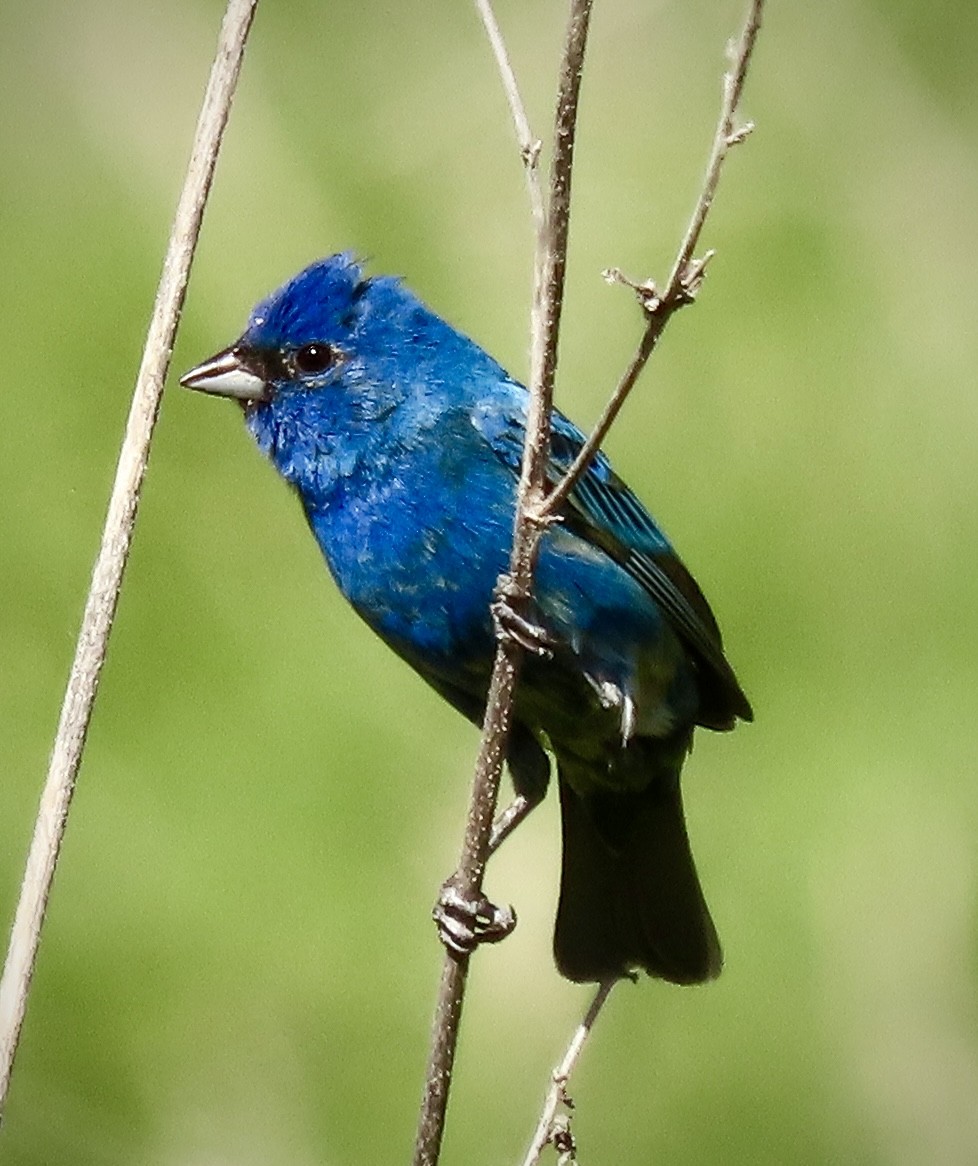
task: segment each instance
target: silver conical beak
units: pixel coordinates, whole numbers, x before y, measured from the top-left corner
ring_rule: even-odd
[[[211,394],[244,401],[259,401],[266,398],[268,389],[266,381],[252,369],[247,350],[239,346],[234,346],[221,352],[190,370],[180,378],[180,384],[187,388]]]

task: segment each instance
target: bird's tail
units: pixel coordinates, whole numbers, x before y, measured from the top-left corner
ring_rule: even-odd
[[[640,967],[653,976],[680,984],[693,984],[717,977],[723,964],[720,944],[697,877],[686,830],[679,785],[678,765],[656,774],[646,788],[638,792],[597,791],[580,795],[567,779],[567,766],[558,766],[563,835],[561,886],[553,951],[560,973],[574,981],[601,981]],[[621,764],[635,764],[644,741],[632,741]],[[643,752],[655,765],[651,747]]]

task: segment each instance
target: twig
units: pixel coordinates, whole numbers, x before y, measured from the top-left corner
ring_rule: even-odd
[[[475,0],[477,9],[482,20],[495,57],[505,93],[508,101],[525,170],[538,255],[539,242],[546,228],[546,213],[539,173],[539,159],[542,143],[533,136],[514,72],[490,0]]]
[[[559,82],[548,211],[543,229],[538,231],[531,330],[531,396],[510,563],[510,588],[517,604],[529,594],[537,544],[543,526],[529,518],[544,498],[558,332],[562,307],[574,142],[580,82],[592,0],[572,0]],[[502,767],[512,716],[513,698],[523,650],[514,640],[503,638],[499,643],[489,687],[481,745],[477,759],[462,851],[455,879],[459,891],[468,899],[475,899],[481,891]],[[469,959],[445,953],[414,1155],[415,1166],[435,1166],[439,1157]],[[497,51],[512,109],[522,109],[522,102],[511,104],[516,82]],[[524,143],[534,141],[529,132],[523,137],[518,116],[516,129],[523,142],[524,163],[530,171],[532,150],[528,153]],[[491,39],[502,42],[497,29]]]
[[[40,804],[0,987],[0,1114],[6,1097],[23,1021],[47,905],[131,543],[151,441],[201,221],[257,0],[229,0],[197,126],[186,178],[177,209],[133,397],[104,528]]]
[[[541,522],[555,515],[598,450],[657,344],[666,324],[677,310],[693,301],[702,283],[712,251],[695,261],[693,256],[716,192],[723,164],[731,148],[743,142],[754,128],[751,122],[737,129],[734,122],[761,21],[765,0],[752,0],[739,40],[727,46],[730,65],[724,77],[722,106],[702,187],[664,291],[659,294],[653,282],[633,283],[614,270],[605,274],[610,281],[624,283],[634,290],[646,314],[646,327],[638,348],[586,442],[557,485],[551,490],[536,516]]]
[[[666,288],[660,295],[651,280],[639,285],[627,280],[618,272],[606,273],[610,281],[627,283],[635,291],[647,316],[646,328],[638,348],[595,427],[573,463],[547,497],[535,517],[540,523],[555,515],[598,449],[648,360],[673,312],[695,299],[713,251],[694,261],[693,256],[715,195],[722,166],[730,149],[746,139],[753,128],[751,123],[735,129],[734,121],[761,21],[764,0],[753,0],[738,43],[727,47],[731,65],[724,77],[723,101],[703,185],[686,232],[678,250]],[[575,1162],[575,1147],[568,1120],[561,1123],[557,1113],[561,1104],[573,1108],[565,1087],[591,1030],[616,981],[602,984],[557,1069],[523,1166],[536,1166],[546,1146],[551,1142],[560,1153]]]
[[[542,1113],[522,1166],[535,1166],[547,1144],[553,1142],[558,1150],[573,1152],[573,1140],[567,1125],[560,1129],[555,1128],[558,1109],[562,1104],[571,1109],[573,1104],[567,1094],[566,1087],[580,1057],[587,1039],[617,980],[611,980],[601,984],[584,1018],[576,1030],[560,1063],[552,1074],[552,1083],[543,1107]],[[562,1138],[567,1144],[562,1147],[556,1143]]]

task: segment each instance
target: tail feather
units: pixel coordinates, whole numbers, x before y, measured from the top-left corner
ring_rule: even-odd
[[[622,975],[636,968],[677,984],[692,984],[715,978],[721,970],[722,956],[719,941],[699,884],[687,836],[677,773],[659,775],[640,792],[578,794],[559,769],[559,785],[563,832],[562,878],[554,942],[555,959],[560,973],[574,981],[598,981]]]

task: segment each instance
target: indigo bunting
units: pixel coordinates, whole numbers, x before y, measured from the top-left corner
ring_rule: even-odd
[[[431,311],[395,277],[368,277],[350,253],[316,261],[257,306],[240,340],[183,376],[184,386],[237,400],[256,443],[296,491],[313,534],[341,591],[365,622],[459,712],[480,725],[495,646],[491,605],[497,581],[507,570],[529,392],[477,345]],[[507,762],[516,790],[532,804],[543,798],[555,758],[564,850],[553,948],[559,972],[573,981],[603,981],[638,969],[682,985],[714,978],[722,966],[721,947],[694,868],[682,808],[679,775],[696,725],[722,731],[752,717],[751,707],[723,653],[719,627],[700,589],[641,503],[598,453],[540,542],[530,617],[540,640],[526,658],[517,692]],[[584,442],[581,431],[555,410],[548,476],[555,482]]]

